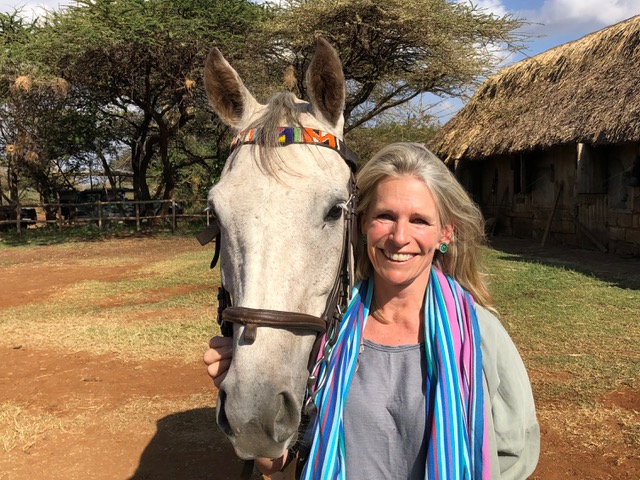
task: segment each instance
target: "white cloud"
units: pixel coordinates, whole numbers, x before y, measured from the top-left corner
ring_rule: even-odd
[[[549,24],[575,22],[582,23],[590,23],[594,22],[604,26],[618,22],[636,15],[640,14],[640,0],[546,0],[541,8],[539,21]]]
[[[71,0],[50,0],[48,1],[0,1],[0,11],[10,13],[17,9],[21,11],[24,16],[31,18],[44,15],[46,11],[55,10],[59,9],[61,7],[75,3]]]
[[[540,9],[521,11],[517,13],[530,22],[535,23],[525,30],[535,34],[542,34],[546,36],[563,36],[578,37],[584,34],[596,31],[634,16],[640,14],[640,0],[545,0]]]

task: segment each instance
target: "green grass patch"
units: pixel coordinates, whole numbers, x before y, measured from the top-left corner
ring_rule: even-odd
[[[640,390],[640,354],[638,348],[640,341],[640,290],[622,288],[611,283],[566,267],[543,264],[514,255],[507,255],[495,250],[488,250],[486,257],[487,269],[492,272],[491,283],[501,320],[510,333],[523,356],[533,379],[534,389],[537,399],[547,401],[568,401],[591,404],[603,393],[624,384]]]

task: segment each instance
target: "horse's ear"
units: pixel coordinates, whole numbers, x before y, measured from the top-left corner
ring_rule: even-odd
[[[335,49],[323,37],[318,37],[316,44],[316,50],[306,74],[306,81],[311,103],[315,112],[323,116],[331,125],[336,126],[342,117],[345,104],[345,80],[341,62]]]
[[[235,128],[241,128],[243,121],[260,105],[246,88],[237,73],[226,60],[218,49],[214,47],[209,53],[205,63],[204,74],[204,85],[210,103],[214,111],[226,124]]]

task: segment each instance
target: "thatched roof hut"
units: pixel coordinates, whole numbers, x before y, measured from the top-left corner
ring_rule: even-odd
[[[464,158],[474,160],[501,154],[510,154],[568,144],[586,143],[595,146],[640,141],[640,15],[629,19],[505,68],[487,80],[476,92],[469,102],[442,129],[430,143],[430,147],[443,159],[449,161]]]

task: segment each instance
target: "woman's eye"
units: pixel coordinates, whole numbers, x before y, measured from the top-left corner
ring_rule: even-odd
[[[379,220],[392,221],[393,219],[392,215],[387,213],[381,213],[383,214],[379,214],[376,218]]]
[[[326,220],[330,221],[339,219],[342,215],[344,205],[343,204],[340,204],[333,206],[328,212],[326,216]]]

